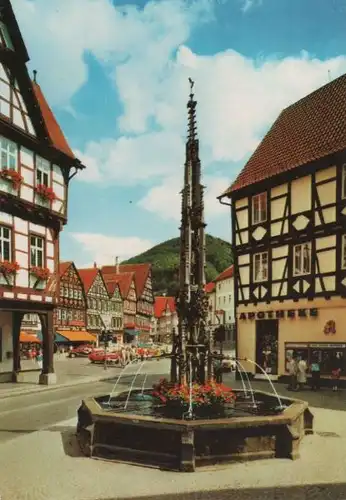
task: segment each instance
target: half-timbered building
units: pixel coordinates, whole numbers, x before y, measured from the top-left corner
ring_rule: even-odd
[[[0,378],[6,380],[10,377],[15,381],[22,380],[24,376],[20,362],[20,332],[22,320],[25,314],[39,314],[43,339],[43,366],[39,381],[46,384],[55,382],[53,362],[53,312],[56,302],[55,289],[58,283],[59,236],[63,226],[67,221],[67,194],[69,181],[82,165],[74,156],[34,76],[34,82],[29,76],[26,64],[29,58],[22,36],[9,0],[0,0],[0,7],[0,225],[0,369],[7,356],[13,359],[12,373],[3,373]],[[55,275],[54,286],[47,287],[48,278]]]
[[[152,318],[154,314],[154,300],[152,288],[152,281],[151,264],[124,264],[118,265],[118,263],[114,266],[105,266],[101,269],[105,277],[110,274],[134,273],[137,302],[136,309],[136,319],[135,321],[136,329],[140,331],[140,339],[144,342],[149,340],[150,336],[152,322]]]
[[[335,364],[342,364],[345,375],[346,345],[346,333],[344,327],[346,312],[346,77],[345,74],[287,108],[282,112],[233,184],[221,197],[221,201],[231,198],[236,287],[235,302],[237,322],[237,356],[257,362],[270,376],[287,375],[287,362],[295,352],[310,362],[316,358],[320,363],[322,376],[329,376]],[[259,376],[261,371],[250,362],[244,362],[249,372]]]
[[[111,312],[110,299],[106,285],[101,272],[97,267],[95,263],[93,268],[81,269],[77,269],[83,284],[87,303],[87,331],[99,336],[102,332],[111,330]]]
[[[59,267],[59,273],[60,281],[58,301],[54,316],[54,326],[58,332],[62,331],[67,332],[70,330],[83,332],[86,328],[86,308],[87,310],[86,298],[82,281],[80,277],[77,269],[73,262],[60,262]]]
[[[155,325],[154,340],[158,342],[167,343],[172,343],[172,336],[175,332],[177,335],[178,319],[175,303],[175,298],[167,296],[156,296],[154,304]],[[174,333],[174,329],[176,330]]]
[[[118,343],[123,343],[123,327],[124,329],[123,320],[123,300],[120,289],[119,283],[116,281],[111,281],[105,280],[105,282],[108,292],[110,300],[111,327],[111,332],[112,330],[114,340]]]

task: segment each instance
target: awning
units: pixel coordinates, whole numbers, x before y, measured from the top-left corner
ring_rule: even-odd
[[[135,336],[140,334],[140,331],[139,330],[129,329],[124,329],[124,333],[128,334],[129,335]]]
[[[59,342],[81,342],[96,343],[96,336],[84,330],[79,331],[61,330],[57,330],[56,333],[56,341]],[[58,336],[62,338],[62,340],[58,340]]]
[[[20,331],[20,343],[41,343],[41,340],[34,334],[30,334],[26,332],[22,331],[21,333]]]

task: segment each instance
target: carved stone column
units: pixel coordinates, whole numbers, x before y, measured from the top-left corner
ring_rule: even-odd
[[[13,352],[13,358],[12,381],[15,382],[23,382],[23,374],[21,373],[20,350],[20,333],[22,320],[24,316],[24,312],[16,311],[12,313],[12,330]]]
[[[39,315],[41,322],[42,329],[43,349],[43,364],[42,371],[39,378],[39,383],[45,385],[50,385],[56,383],[56,375],[54,371],[54,343],[53,320],[53,311],[48,311],[47,313],[43,313]]]

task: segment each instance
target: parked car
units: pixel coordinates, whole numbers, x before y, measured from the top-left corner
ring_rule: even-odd
[[[82,357],[87,357],[93,350],[93,346],[91,345],[82,345],[75,347],[67,353],[69,358]]]
[[[88,357],[91,363],[104,363],[106,358],[107,363],[113,363],[115,364],[119,362],[120,358],[120,354],[116,352],[111,352],[106,354],[104,351],[97,350],[96,352],[95,350],[90,353]]]
[[[224,356],[223,360],[222,358],[222,363],[223,371],[229,372],[230,371],[232,372],[236,370],[236,361],[229,356]]]

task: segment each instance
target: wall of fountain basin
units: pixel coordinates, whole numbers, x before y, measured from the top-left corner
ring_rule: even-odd
[[[285,398],[281,399],[285,409],[274,415],[253,415],[201,420],[185,420],[127,413],[105,408],[106,397],[90,398],[83,401],[78,413],[77,438],[82,451],[88,457],[186,472],[192,472],[200,467],[232,462],[274,458],[299,459],[299,447],[304,435],[313,433],[313,416],[305,401]],[[277,406],[277,399],[272,394],[256,391],[255,397],[270,406]],[[235,391],[240,396],[241,391]]]

